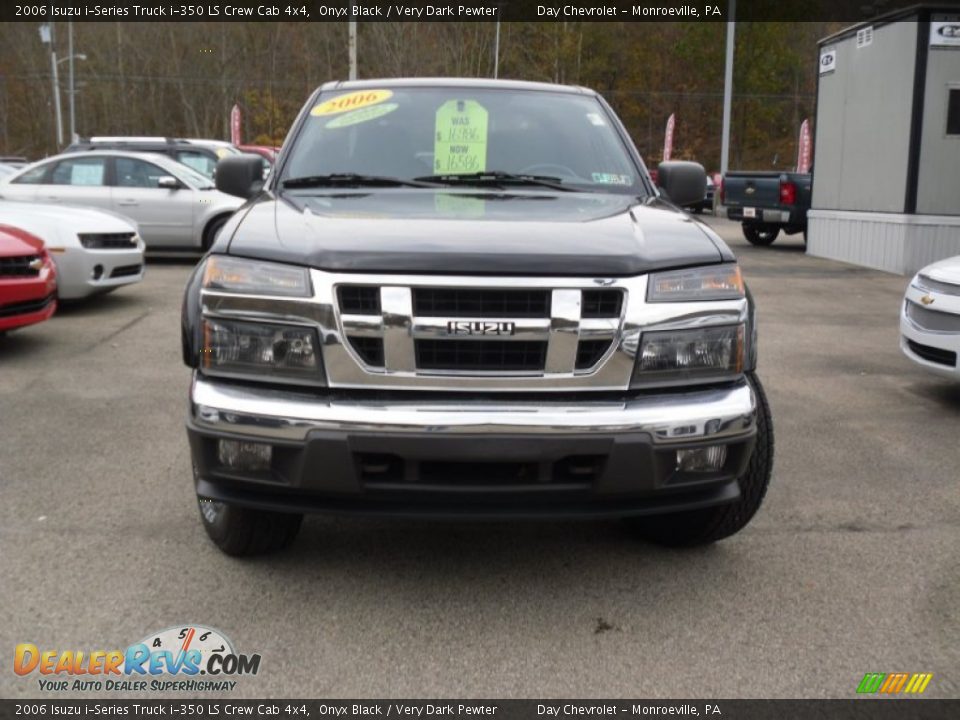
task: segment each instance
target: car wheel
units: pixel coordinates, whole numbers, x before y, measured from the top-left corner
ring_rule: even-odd
[[[779,227],[755,223],[742,223],[743,236],[752,244],[756,246],[767,246],[773,243],[777,237],[780,231]]]
[[[223,503],[198,496],[199,509],[204,528],[211,540],[226,554],[239,557],[276,552],[289,546],[296,537],[303,519],[303,514],[282,513],[258,510]]]
[[[647,518],[627,518],[626,522],[632,531],[642,539],[661,545],[672,547],[690,547],[710,544],[733,535],[747,525],[760,507],[769,484],[772,471],[774,454],[774,436],[771,413],[765,393],[758,378],[750,374],[749,379],[757,398],[757,433],[756,442],[746,470],[738,480],[741,496],[734,502],[710,508]]]
[[[228,219],[228,216],[223,216],[212,221],[206,228],[204,234],[202,246],[202,250],[206,252],[210,249]]]

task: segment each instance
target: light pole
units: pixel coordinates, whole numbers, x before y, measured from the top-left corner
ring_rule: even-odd
[[[57,151],[63,146],[62,110],[61,103],[58,68],[61,63],[69,61],[70,127],[72,141],[75,136],[75,87],[74,60],[86,60],[87,56],[83,53],[73,54],[72,23],[68,24],[69,55],[65,58],[58,59],[56,54],[55,39],[53,23],[45,23],[40,26],[39,31],[41,42],[50,46],[53,98],[55,117]]]
[[[68,94],[70,97],[70,134],[71,142],[77,141],[76,130],[75,96],[77,92],[75,88],[75,83],[74,60],[86,61],[87,57],[85,53],[78,53],[74,54],[72,51],[72,41],[70,44],[70,54],[67,58],[59,59],[58,64],[69,60],[69,82]]]
[[[723,176],[727,173],[729,161],[729,142],[731,117],[734,54],[735,42],[735,0],[730,0],[728,11],[729,15],[727,24],[726,41],[726,51],[724,85],[721,157],[721,166],[720,171]]]
[[[57,150],[59,151],[63,144],[62,116],[60,98],[58,72],[58,62],[56,56],[53,27],[53,23],[43,23],[39,29],[42,44],[49,44],[50,48],[52,75],[54,109],[55,113],[56,136]]]
[[[500,46],[500,21],[499,18],[496,22],[495,42],[494,49],[494,66],[493,77],[498,79],[498,77]]]
[[[356,20],[352,19],[348,23],[348,44],[349,80],[356,80],[357,76],[357,25]],[[352,10],[353,6],[351,6],[351,18],[353,18]]]
[[[74,58],[80,58],[80,56],[74,54],[73,35],[73,21],[68,21],[68,44],[69,66],[69,89],[68,93],[70,96],[70,136],[71,142],[75,142],[76,138],[75,125],[76,127],[75,108],[75,83]]]

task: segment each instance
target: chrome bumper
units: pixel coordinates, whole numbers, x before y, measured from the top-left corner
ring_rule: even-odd
[[[372,432],[393,434],[468,435],[477,434],[539,436],[550,434],[592,434],[615,435],[637,433],[648,434],[654,444],[687,442],[741,437],[753,433],[756,415],[756,397],[745,379],[731,386],[638,396],[627,400],[608,400],[526,401],[445,399],[441,400],[392,401],[359,399],[329,399],[310,394],[249,385],[237,385],[211,380],[195,373],[191,389],[190,424],[194,430],[207,434],[262,438],[282,442],[305,442],[310,431]]]

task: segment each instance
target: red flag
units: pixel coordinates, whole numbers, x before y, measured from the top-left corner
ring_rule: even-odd
[[[667,120],[664,143],[662,161],[669,161],[672,155],[675,121],[675,114],[672,113]]]
[[[800,131],[798,143],[798,154],[796,166],[798,173],[806,173],[810,171],[812,160],[812,141],[810,129],[809,120],[805,119],[800,126]]]
[[[230,115],[230,140],[233,145],[241,145],[241,111],[238,105],[235,104],[232,109]]]

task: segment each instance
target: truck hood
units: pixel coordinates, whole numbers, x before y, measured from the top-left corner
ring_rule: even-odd
[[[633,197],[613,194],[413,189],[374,189],[286,192],[279,198],[266,193],[250,206],[230,241],[230,254],[291,263],[340,272],[630,276],[662,268],[716,263],[734,258],[721,240],[688,217],[658,200],[645,205]]]

